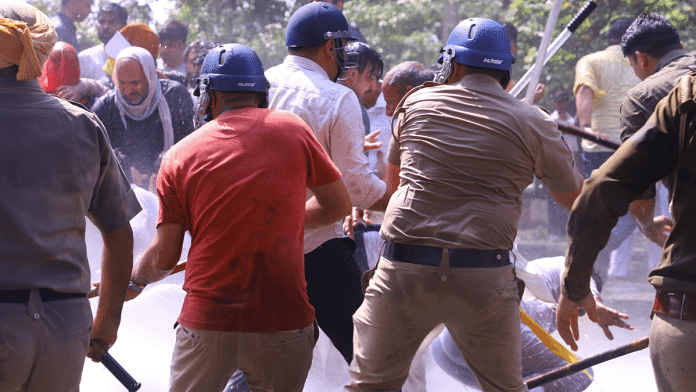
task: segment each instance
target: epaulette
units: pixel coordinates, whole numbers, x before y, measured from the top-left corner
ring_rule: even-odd
[[[696,109],[696,102],[694,98],[693,84],[695,80],[696,72],[682,76],[679,83],[680,90],[679,103],[679,111],[682,113],[686,112],[690,112]]]
[[[680,90],[678,110],[680,114],[679,145],[679,159],[681,160],[682,155],[686,150],[688,146],[686,140],[689,113],[693,112],[696,108],[696,101],[694,101],[694,88],[693,84],[695,80],[696,73],[691,73],[681,77],[678,85]]]

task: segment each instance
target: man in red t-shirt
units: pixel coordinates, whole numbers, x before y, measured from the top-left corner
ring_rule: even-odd
[[[237,368],[244,373],[251,388],[273,391],[301,391],[311,364],[315,339],[314,310],[307,297],[303,257],[303,229],[329,224],[350,212],[350,201],[338,171],[305,123],[291,112],[265,109],[268,84],[258,56],[245,45],[227,44],[213,49],[207,56],[202,67],[198,91],[201,99],[199,115],[207,115],[208,123],[171,148],[163,160],[157,181],[160,208],[156,238],[134,268],[131,285],[143,286],[166,276],[179,260],[185,231],[189,231],[192,238],[184,286],[187,293],[180,316],[171,368],[170,391],[221,391]],[[308,187],[316,197],[305,202]]]

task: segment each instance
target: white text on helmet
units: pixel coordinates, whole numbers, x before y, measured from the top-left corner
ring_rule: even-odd
[[[254,87],[256,83],[238,83],[238,86],[243,87]]]
[[[484,58],[483,62],[485,63],[500,64],[504,61],[503,60],[499,60],[488,58]]]

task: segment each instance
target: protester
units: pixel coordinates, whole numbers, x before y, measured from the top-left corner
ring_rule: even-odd
[[[140,47],[132,46],[121,51],[116,61],[113,78],[117,88],[109,91],[94,104],[93,110],[105,125],[113,146],[121,150],[126,157],[125,171],[135,169],[138,173],[150,176],[154,174],[153,169],[157,156],[193,131],[193,106],[190,95],[182,85],[174,81],[158,79],[153,58],[150,52]]]
[[[39,84],[44,91],[51,94],[55,94],[58,87],[65,85],[73,85],[79,83],[80,73],[80,66],[77,53],[74,47],[67,43],[58,41],[54,46],[42,68],[41,74],[38,78]]]
[[[213,42],[202,39],[193,42],[188,46],[184,54],[184,58],[186,59],[186,87],[192,91],[196,86],[196,81],[199,76],[202,64],[207,53],[216,46]]]
[[[453,30],[443,51],[443,68],[437,78],[446,84],[429,84],[408,96],[395,111],[396,122],[388,157],[387,183],[392,196],[380,231],[387,244],[365,292],[365,300],[354,316],[354,358],[350,367],[351,381],[345,391],[397,391],[407,377],[410,363],[424,338],[439,324],[445,323],[484,391],[527,391],[521,369],[518,281],[509,251],[513,246],[520,214],[522,193],[536,174],[560,204],[569,208],[582,187],[582,180],[554,122],[542,111],[509,95],[502,87],[508,84],[513,61],[509,41],[503,27],[492,19],[476,18],[463,21]]]
[[[555,306],[560,294],[561,279],[565,266],[563,257],[544,258],[526,262],[519,253],[513,251],[519,264],[524,263],[527,273],[520,276],[525,283],[525,287],[535,299],[521,302],[520,308],[533,319],[535,323],[549,333],[555,332]],[[555,370],[569,364],[561,356],[550,349],[541,338],[549,340],[551,336],[539,336],[527,325],[521,321],[521,334],[522,374],[526,380]],[[435,361],[443,370],[469,388],[478,389],[478,385],[471,370],[460,353],[449,331],[445,329],[431,345],[431,350]],[[543,385],[531,391],[550,392],[579,392],[588,388],[593,380],[592,368],[586,372],[579,372]],[[602,321],[602,328],[611,336],[608,326],[614,325],[622,328],[634,329],[623,321],[628,316],[605,306],[598,306],[598,315]],[[597,303],[601,304],[600,288],[593,279],[590,283],[592,293]]]
[[[576,351],[579,332],[577,318],[578,308],[585,308],[591,320],[596,321],[596,304],[589,292],[589,278],[598,253],[606,244],[612,228],[627,211],[631,202],[668,174],[676,171],[671,205],[674,218],[674,226],[665,243],[659,266],[650,272],[648,280],[656,290],[649,341],[650,356],[659,392],[688,390],[696,381],[696,364],[692,361],[696,336],[696,285],[694,237],[696,230],[694,184],[696,169],[694,158],[694,128],[696,77],[690,74],[681,78],[676,87],[657,104],[654,112],[645,124],[631,137],[588,179],[572,210],[568,226],[569,242],[562,288],[556,319],[559,335]]]
[[[79,52],[80,65],[81,71],[80,77],[84,78],[101,81],[107,76],[104,70],[104,66],[109,59],[105,46],[117,32],[127,25],[128,11],[123,7],[116,3],[109,3],[100,7],[96,22],[97,35],[101,43],[92,47]]]
[[[133,270],[132,281],[141,287],[164,278],[178,262],[185,230],[193,234],[183,289],[188,292],[178,321],[177,340],[172,360],[170,391],[220,392],[237,368],[245,374],[252,390],[283,391],[302,391],[312,360],[312,350],[318,333],[313,325],[314,312],[307,299],[302,262],[302,229],[324,225],[337,219],[349,210],[350,202],[337,170],[308,127],[296,116],[283,111],[265,109],[267,98],[267,84],[260,61],[252,50],[241,44],[227,44],[213,49],[205,59],[201,72],[202,83],[198,91],[207,107],[208,123],[168,151],[162,163],[157,182],[160,210],[156,238]],[[307,187],[316,195],[305,203]]]
[[[169,18],[158,32],[160,61],[158,61],[158,68],[164,71],[176,71],[186,76],[187,73],[185,52],[187,48],[186,42],[189,30],[186,23],[174,18]]]
[[[0,119],[5,125],[0,130],[0,257],[0,391],[78,391],[86,355],[96,361],[115,343],[125,294],[132,265],[132,234],[129,220],[138,213],[140,207],[116,160],[103,126],[95,115],[81,107],[43,92],[36,80],[56,41],[56,33],[48,17],[34,7],[20,1],[6,0],[0,3],[0,95]],[[85,249],[85,216],[99,228],[103,239],[101,295],[94,320],[85,294],[90,290],[90,270]]]
[[[318,2],[301,6],[291,17],[287,26],[285,38],[288,54],[283,63],[268,70],[266,75],[270,82],[269,107],[293,112],[305,121],[341,172],[353,206],[367,209],[379,201],[386,205],[385,184],[369,171],[368,161],[363,151],[365,133],[358,99],[351,89],[335,82],[343,72],[347,62],[345,48],[346,40],[351,38],[346,20],[339,9],[328,3]],[[310,302],[315,308],[317,322],[348,363],[353,357],[353,332],[352,315],[364,300],[360,282],[361,272],[353,257],[355,242],[343,234],[341,221],[337,220],[322,227],[306,229],[304,234],[305,274]]]
[[[573,90],[575,95],[578,122],[581,127],[602,137],[616,142],[620,141],[620,131],[619,109],[623,98],[628,90],[640,81],[635,75],[627,59],[623,57],[620,46],[621,38],[635,18],[617,18],[611,22],[608,34],[608,48],[585,56],[576,63],[575,81]],[[610,243],[600,255],[596,268],[602,279],[606,281],[611,258],[621,257],[625,254],[612,253],[637,227],[629,217],[624,217],[614,230]],[[613,150],[584,139],[581,143],[583,151],[584,174],[586,178],[612,154]],[[624,263],[628,261],[616,261],[613,263]]]
[[[93,2],[90,0],[61,0],[60,10],[56,14],[51,20],[54,26],[57,37],[57,41],[65,42],[69,44],[79,51],[80,47],[77,40],[75,22],[83,22],[91,12],[91,6]]]

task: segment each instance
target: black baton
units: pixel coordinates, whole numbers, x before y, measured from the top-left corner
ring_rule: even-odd
[[[107,352],[105,352],[100,359],[101,363],[106,367],[129,392],[135,392],[141,387],[141,383],[137,382],[111,355]]]

